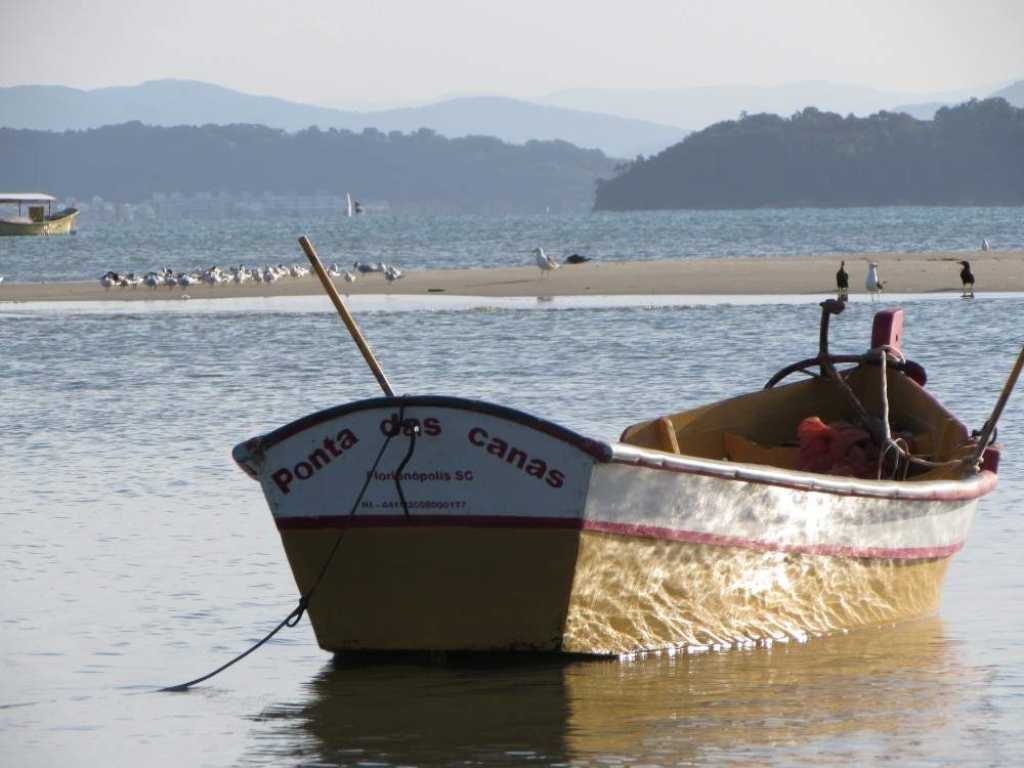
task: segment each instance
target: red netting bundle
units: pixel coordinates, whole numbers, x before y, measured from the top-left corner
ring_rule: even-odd
[[[798,469],[817,473],[864,478],[874,477],[877,471],[878,454],[868,432],[847,422],[837,421],[826,425],[819,417],[813,416],[802,420],[798,426],[799,462]]]

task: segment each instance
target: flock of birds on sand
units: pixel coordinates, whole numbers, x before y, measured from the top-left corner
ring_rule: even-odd
[[[288,266],[281,264],[276,266],[248,267],[241,265],[224,270],[216,266],[205,269],[179,273],[169,268],[159,271],[151,271],[140,276],[130,273],[106,272],[100,279],[101,286],[108,289],[146,286],[153,289],[162,287],[185,288],[196,285],[213,286],[231,284],[241,285],[250,281],[269,284],[285,278],[301,278],[310,274],[310,269],[299,264]],[[351,270],[342,270],[336,262],[327,271],[330,277],[343,277],[346,282],[352,283],[362,274],[381,273],[389,283],[403,278],[404,272],[399,267],[381,262],[367,263],[355,261]],[[886,283],[880,279],[877,262],[870,261],[864,287],[874,300],[886,289]],[[562,266],[540,246],[531,251],[542,278]],[[975,279],[969,261],[963,259],[959,275],[962,286],[961,298],[974,298]],[[849,275],[845,268],[845,261],[841,261],[840,267],[836,274],[837,297],[841,302],[849,299]],[[590,262],[590,258],[574,253],[566,258],[562,264],[579,264]],[[990,245],[986,238],[981,241],[981,251],[990,251]],[[5,278],[0,275],[0,285]]]
[[[885,290],[886,283],[879,278],[878,262],[869,262],[868,271],[865,282],[865,288],[874,300]],[[974,298],[975,278],[969,261],[964,260],[957,263],[962,266],[959,274],[962,288],[961,298]],[[840,267],[836,274],[837,298],[841,301],[848,301],[849,281],[849,275],[845,269],[845,261],[841,261]],[[989,250],[987,240],[983,240],[983,250]]]
[[[241,285],[249,282],[270,284],[286,278],[298,279],[310,275],[310,268],[297,264],[289,266],[280,264],[276,266],[250,267],[239,265],[225,270],[217,266],[185,272],[177,272],[169,268],[159,271],[151,271],[141,275],[109,271],[100,277],[100,284],[105,288],[136,288],[144,286],[154,289],[162,287],[173,288],[186,288],[199,285],[215,286],[232,284]],[[363,263],[356,261],[351,270],[344,270],[334,263],[327,271],[330,277],[343,277],[346,282],[355,282],[358,276],[373,273],[381,273],[388,282],[393,282],[404,277],[404,272],[399,267],[381,262],[375,264]]]
[[[159,271],[151,271],[141,275],[108,271],[100,277],[100,284],[105,288],[136,288],[143,286],[155,289],[162,287],[173,288],[185,288],[201,285],[215,286],[232,284],[241,285],[249,282],[270,284],[285,278],[300,279],[310,274],[310,269],[300,264],[286,265],[280,264],[276,266],[250,267],[239,265],[226,270],[217,266],[185,272],[177,272],[169,268]],[[356,261],[350,269],[343,269],[336,263],[326,270],[331,277],[343,277],[346,282],[353,283],[362,275],[380,273],[389,283],[401,279],[405,272],[395,265],[382,262],[368,263]],[[532,251],[542,276],[557,269],[561,266],[554,258],[546,254],[543,248],[538,247]],[[573,253],[564,260],[563,264],[580,264],[589,262],[592,258]]]

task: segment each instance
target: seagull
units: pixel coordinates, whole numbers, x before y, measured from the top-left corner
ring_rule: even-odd
[[[403,272],[399,268],[392,265],[387,265],[384,272],[384,275],[388,282],[392,282],[403,277]]]
[[[345,281],[350,283],[355,281],[357,276],[353,273],[349,271],[344,271],[344,277]]]
[[[841,261],[841,265],[839,269],[836,273],[837,297],[839,301],[846,301],[848,298],[849,276],[845,269],[845,261]]]
[[[360,261],[355,261],[353,264],[353,269],[360,273],[366,274],[373,272],[378,271],[374,265],[358,262]]]
[[[547,255],[541,247],[538,247],[532,250],[536,262],[541,271],[541,277],[543,277],[545,273],[559,268],[559,266],[555,260]]]
[[[0,275],[0,284],[1,286],[4,280],[4,276],[2,275]]]
[[[885,287],[885,283],[879,280],[877,271],[878,265],[876,262],[870,262],[867,277],[865,283],[866,290],[871,294],[873,301],[876,300],[878,293],[882,292]]]
[[[962,298],[974,298],[974,287],[975,279],[970,267],[970,263],[967,260],[959,262],[962,266],[960,273],[960,277],[962,282]]]
[[[984,251],[989,251],[990,249],[990,245],[988,240],[983,238],[982,242],[981,243],[981,250]]]

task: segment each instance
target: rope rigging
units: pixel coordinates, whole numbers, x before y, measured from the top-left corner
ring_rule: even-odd
[[[267,634],[248,649],[209,673],[184,683],[160,688],[158,692],[183,692],[198,684],[210,679],[237,663],[265,644],[285,627],[293,627],[297,625],[306,611],[317,589],[326,575],[348,529],[343,525],[313,584],[300,598],[297,606]],[[417,436],[421,428],[416,419],[404,420],[405,404],[404,399],[399,407],[398,428],[388,432],[359,492],[347,516],[349,518],[354,517],[385,453],[389,444],[397,434],[407,434],[409,438],[409,448],[394,474],[394,481],[405,518],[410,516],[408,505],[401,485],[401,475],[414,453]]]

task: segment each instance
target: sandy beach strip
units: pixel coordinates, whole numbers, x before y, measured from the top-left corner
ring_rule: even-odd
[[[959,261],[969,258],[977,283],[976,292],[1024,292],[1024,251],[886,253],[619,262],[595,262],[565,266],[544,275],[534,266],[427,270],[407,270],[401,279],[390,283],[379,273],[360,275],[353,284],[339,277],[334,280],[342,294],[447,295],[494,297],[605,295],[766,295],[835,294],[835,272],[844,259],[850,278],[850,294],[865,293],[864,284],[869,261],[878,261],[880,277],[890,293],[960,292]],[[120,300],[132,301],[179,300],[185,295],[195,298],[287,296],[319,294],[323,290],[313,275],[302,278],[284,278],[272,284],[261,283],[202,285],[179,288],[103,288],[98,282],[0,283],[0,302]]]

